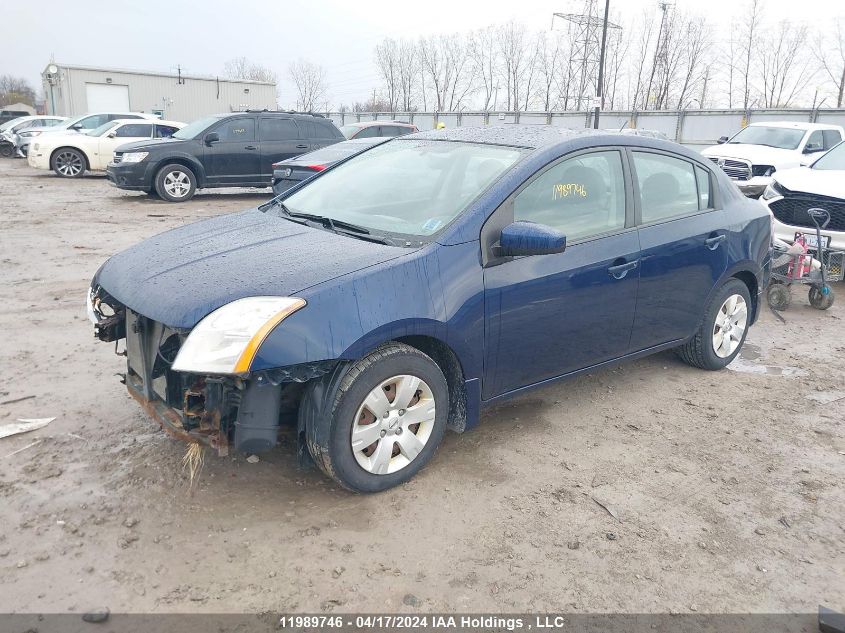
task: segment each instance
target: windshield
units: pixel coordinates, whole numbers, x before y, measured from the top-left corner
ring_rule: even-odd
[[[361,129],[359,126],[351,125],[345,125],[340,128],[341,133],[348,139],[352,137],[355,133]]]
[[[798,147],[805,133],[805,130],[772,126],[750,126],[743,129],[728,142],[730,144],[752,144],[792,150]]]
[[[467,205],[524,155],[525,150],[509,147],[442,141],[397,139],[367,151],[342,163],[283,200],[289,211],[317,215],[365,227],[375,232],[424,237],[433,234],[448,224],[464,210]]]
[[[813,163],[812,168],[822,170],[845,170],[845,142],[841,142]]]
[[[193,122],[182,128],[171,136],[171,138],[185,140],[189,140],[194,138],[214,123],[222,118],[220,115],[216,115],[202,118]]]
[[[116,125],[116,121],[110,121],[105,123],[98,127],[83,133],[93,137],[97,137],[102,135],[112,128]]]

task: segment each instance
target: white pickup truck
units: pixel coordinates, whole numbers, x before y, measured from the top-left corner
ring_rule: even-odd
[[[720,138],[717,145],[705,149],[700,153],[714,162],[732,179],[746,196],[758,197],[772,181],[772,174],[777,171],[809,164],[841,141],[845,135],[843,127],[837,125],[794,122],[757,122],[749,125],[730,138],[725,136]]]

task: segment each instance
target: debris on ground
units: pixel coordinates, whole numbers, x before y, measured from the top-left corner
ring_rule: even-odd
[[[54,421],[56,417],[48,418],[35,418],[29,419],[19,418],[16,423],[7,424],[0,426],[0,438],[3,438],[40,429]]]

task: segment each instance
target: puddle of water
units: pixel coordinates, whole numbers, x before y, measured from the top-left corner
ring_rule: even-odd
[[[790,377],[805,375],[807,371],[796,367],[767,365],[757,362],[764,356],[759,346],[748,342],[745,342],[740,353],[727,367],[727,369],[741,373],[776,375]]]

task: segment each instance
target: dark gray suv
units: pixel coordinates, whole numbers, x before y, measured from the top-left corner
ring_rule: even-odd
[[[274,163],[344,140],[344,136],[331,121],[319,115],[269,111],[249,111],[209,116],[193,122],[180,130],[170,138],[139,141],[120,146],[114,153],[113,160],[107,167],[107,175],[112,184],[123,189],[144,191],[168,201],[179,202],[190,199],[198,188],[243,187],[270,187],[272,180]]]

